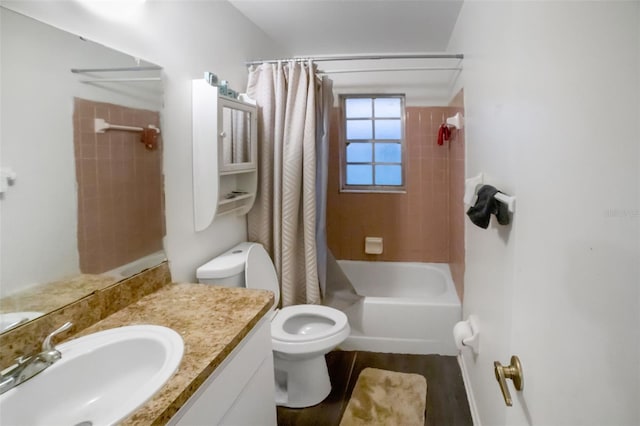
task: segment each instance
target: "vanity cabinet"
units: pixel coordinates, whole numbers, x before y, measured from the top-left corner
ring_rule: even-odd
[[[194,216],[195,231],[205,230],[216,217],[232,214],[240,215],[247,214],[255,200],[257,185],[257,108],[254,102],[243,96],[240,100],[219,95],[217,87],[209,84],[204,79],[192,80],[193,160]]]
[[[274,374],[274,369],[271,343],[270,322],[266,316],[253,329],[173,417],[168,424],[184,426],[205,425],[232,425],[236,426],[251,425],[277,425],[276,415]]]

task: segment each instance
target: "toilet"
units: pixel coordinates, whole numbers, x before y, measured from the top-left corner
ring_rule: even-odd
[[[347,338],[350,333],[350,327],[346,316],[343,312],[329,307],[317,305],[297,305],[278,309],[271,308],[271,331],[275,371],[276,405],[292,408],[301,408],[313,406],[323,401],[330,394],[331,386],[326,361],[324,355],[333,349]],[[271,290],[275,295],[275,307],[279,302],[280,296],[278,280],[272,261],[263,246],[258,243],[245,242],[238,245],[198,268],[196,275],[200,283]]]

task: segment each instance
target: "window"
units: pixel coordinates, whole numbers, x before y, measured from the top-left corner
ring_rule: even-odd
[[[341,155],[342,157],[341,190],[346,191],[404,191],[404,95],[342,95],[341,100],[343,123]]]

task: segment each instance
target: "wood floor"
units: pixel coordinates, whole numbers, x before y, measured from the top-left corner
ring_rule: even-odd
[[[392,354],[354,351],[333,351],[326,356],[332,387],[332,391],[325,401],[313,407],[302,409],[290,409],[278,407],[277,413],[279,426],[291,425],[310,426],[314,425],[325,426],[338,425],[348,402],[359,374],[366,366],[400,372],[421,374],[427,379],[427,393],[425,426],[469,426],[473,425],[459,365],[454,356]]]

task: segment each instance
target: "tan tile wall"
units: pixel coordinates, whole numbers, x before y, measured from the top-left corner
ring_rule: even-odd
[[[140,133],[112,130],[99,134],[94,133],[94,118],[102,118],[113,124],[141,127],[146,127],[151,124],[160,127],[159,112],[129,108],[117,105],[90,101],[76,98],[74,108],[74,142],[78,188],[78,242],[81,272],[86,273],[101,273],[130,262],[146,255],[162,249],[162,238],[165,234],[162,163],[162,143],[159,137],[158,149],[150,151],[140,142]]]
[[[436,142],[438,128],[444,119],[456,111],[450,107],[406,107],[406,194],[358,193],[340,193],[339,128],[339,111],[335,108],[332,118],[330,149],[327,218],[328,244],[337,259],[399,261],[449,262],[451,258],[451,214],[450,197],[452,197],[450,172],[452,149],[448,144],[439,147]],[[365,255],[364,250],[364,240],[366,236],[382,237],[384,241],[384,252],[380,255]],[[454,178],[458,185],[464,175]],[[455,156],[460,153],[455,148]]]

